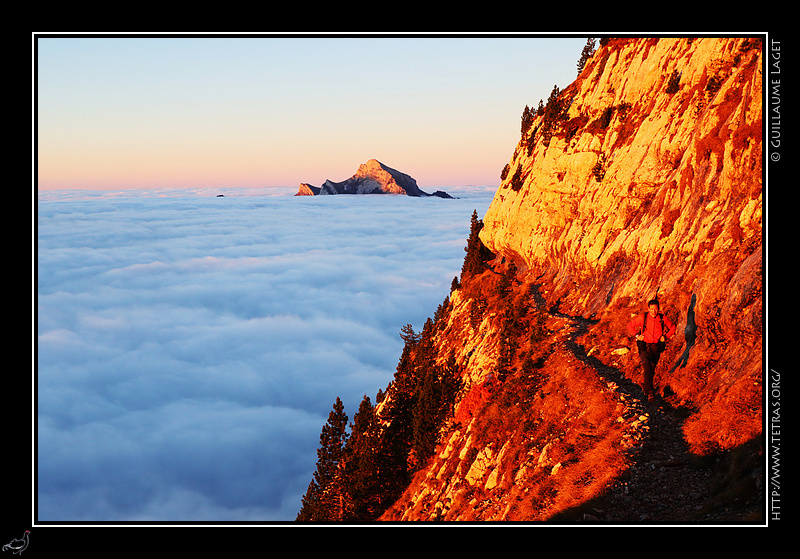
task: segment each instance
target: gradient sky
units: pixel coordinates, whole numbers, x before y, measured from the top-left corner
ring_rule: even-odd
[[[174,187],[230,187],[295,186],[301,182],[319,185],[326,179],[341,181],[353,175],[360,164],[374,158],[414,177],[423,190],[433,187],[498,184],[501,168],[509,161],[518,140],[522,109],[546,99],[555,84],[562,88],[575,80],[577,62],[586,37],[473,37],[380,38],[376,37],[207,37],[39,37],[35,40],[36,54],[38,189],[108,189]]]

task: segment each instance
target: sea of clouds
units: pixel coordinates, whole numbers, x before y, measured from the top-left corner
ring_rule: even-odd
[[[269,522],[294,520],[315,468],[319,435],[337,396],[343,400],[350,420],[365,394],[371,399],[392,380],[402,347],[399,331],[408,322],[418,331],[448,294],[452,278],[460,273],[472,211],[484,215],[496,188],[444,189],[459,199],[364,196],[293,197],[294,189],[229,189],[222,198],[213,189],[39,192],[37,207],[36,280],[36,520],[41,521],[154,521]]]

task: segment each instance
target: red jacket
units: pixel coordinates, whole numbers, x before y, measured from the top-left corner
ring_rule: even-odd
[[[660,313],[655,318],[649,315],[649,313],[645,313],[634,318],[628,325],[628,331],[631,336],[638,335],[642,327],[644,316],[647,315],[647,318],[643,334],[645,343],[657,343],[660,339],[662,335],[668,340],[674,335],[676,328],[669,318]],[[662,319],[664,328],[662,332]]]

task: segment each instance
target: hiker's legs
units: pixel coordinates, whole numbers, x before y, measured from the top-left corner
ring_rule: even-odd
[[[653,344],[637,343],[639,354],[643,369],[643,380],[642,387],[646,399],[650,400],[654,394],[653,380],[656,366],[660,355],[654,347],[650,347]]]
[[[645,394],[645,398],[649,400],[652,399],[654,392],[653,382],[654,374],[654,366],[650,360],[649,355],[645,354],[642,359],[643,371],[643,385],[642,387]]]

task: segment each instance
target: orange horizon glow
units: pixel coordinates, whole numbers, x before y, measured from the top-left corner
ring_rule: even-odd
[[[547,97],[554,81],[564,85],[575,79],[575,63],[586,38],[269,38],[255,39],[183,38],[45,37],[37,39],[35,155],[36,186],[39,190],[180,187],[245,187],[296,186],[303,182],[319,185],[327,179],[341,181],[351,177],[362,163],[374,158],[414,178],[422,190],[448,186],[495,185],[519,138],[519,119],[523,108]]]

